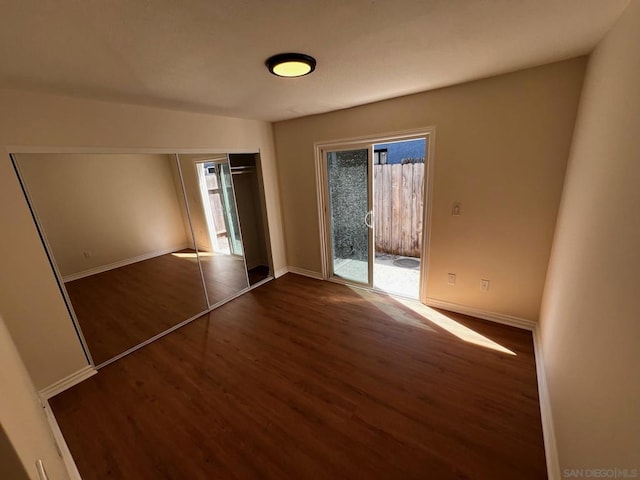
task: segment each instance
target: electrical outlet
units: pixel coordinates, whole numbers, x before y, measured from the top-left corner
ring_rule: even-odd
[[[452,215],[455,216],[460,216],[461,214],[461,203],[457,201],[453,203],[452,210]]]
[[[489,289],[490,281],[486,279],[481,279],[481,283],[480,288],[481,291],[489,291]]]
[[[456,283],[456,274],[454,273],[450,273],[447,275],[448,279],[448,284],[451,285],[455,285]]]
[[[84,258],[88,258],[87,259],[92,257],[92,252],[89,250],[85,251],[83,253]]]

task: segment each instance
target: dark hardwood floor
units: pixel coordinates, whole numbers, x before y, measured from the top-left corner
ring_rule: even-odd
[[[94,362],[98,365],[192,317],[208,310],[202,284],[204,276],[209,302],[213,305],[231,297],[249,286],[243,258],[229,255],[201,255],[202,275],[198,266],[195,250],[183,250],[177,252],[156,257],[65,283],[66,288]]]
[[[531,332],[444,312],[447,317],[513,352],[500,352],[453,336],[434,313],[434,323],[392,298],[362,290],[288,274],[227,303],[211,313],[100,370],[98,374],[51,399],[51,405],[83,479],[467,479],[546,479],[546,471]]]
[[[66,288],[93,360],[98,365],[193,316],[208,310],[199,267],[195,258],[167,254],[65,283]]]
[[[248,270],[248,276],[250,285],[255,285],[255,284],[268,278],[270,274],[270,270],[269,266],[263,265],[259,265]]]
[[[245,264],[243,257],[223,254],[217,254],[213,255],[203,252],[201,258],[204,278],[207,289],[208,298],[211,305],[214,305],[228,298],[249,287],[248,279]]]

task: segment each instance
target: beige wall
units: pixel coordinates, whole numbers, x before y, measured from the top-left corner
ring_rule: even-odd
[[[31,479],[38,479],[35,464],[37,460],[41,459],[51,480],[61,480],[69,478],[65,467],[57,452],[54,439],[33,385],[2,318],[0,316],[0,384],[1,388],[0,401],[0,424],[14,448],[23,466]],[[2,477],[7,479],[20,477]]]
[[[192,243],[186,236],[179,202],[184,202],[182,195],[178,198],[172,175],[171,162],[176,162],[172,155],[112,154],[17,154],[16,158],[20,171],[60,272],[65,276],[145,255],[185,248]],[[92,257],[86,258],[83,252],[90,252]]]
[[[278,189],[271,126],[265,122],[238,119],[19,91],[0,90],[0,153],[0,227],[0,310],[37,388],[43,388],[78,370],[87,364],[57,287],[8,156],[9,152],[40,147],[43,152],[55,147],[84,147],[104,151],[108,149],[151,152],[155,149],[174,151],[189,149],[207,149],[219,151],[260,151],[263,165],[273,258],[277,269],[285,265]]]
[[[640,215],[636,209],[640,203],[640,3],[635,1],[593,54],[588,67],[555,237],[541,315],[541,338],[561,468],[640,468],[640,294],[638,275],[640,271]]]
[[[181,176],[176,159],[176,155],[170,155],[171,160],[170,164],[171,174],[177,199],[178,198],[178,203],[182,220],[182,227],[184,231],[184,237],[187,243],[187,248],[195,249],[195,243],[187,209],[185,198],[185,191],[183,187],[182,177]]]
[[[436,126],[434,192],[428,285],[428,297],[482,310],[537,320],[550,249],[586,60],[580,58],[484,80],[340,111],[278,123],[274,125],[289,265],[319,272],[321,266],[314,166],[313,142],[385,133],[430,126]],[[457,217],[451,216],[452,203],[461,201],[463,214]],[[490,292],[480,292],[480,279],[490,279]],[[447,285],[448,272],[457,273],[457,285]]]

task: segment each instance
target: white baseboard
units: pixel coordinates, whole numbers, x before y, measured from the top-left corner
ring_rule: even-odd
[[[431,298],[426,298],[426,305],[430,307],[439,308],[462,314],[467,315],[526,330],[533,331],[537,325],[534,321],[522,318],[494,312],[489,312],[449,302],[439,300]]]
[[[314,271],[309,270],[291,266],[287,266],[286,268],[288,272],[308,277],[320,280],[324,280],[322,274]]]
[[[288,267],[287,268],[286,266],[279,269],[275,270],[274,275],[275,278],[279,278],[289,272]]]
[[[44,399],[42,403],[46,417],[52,431],[58,450],[69,475],[69,480],[82,480],[74,460],[66,442],[51,408],[48,399]]]
[[[192,247],[189,245],[182,245],[161,250],[147,253],[108,264],[96,267],[62,277],[63,282],[65,283],[118,268],[135,263],[146,260],[163,255],[186,249]]]
[[[561,475],[554,424],[552,415],[551,404],[544,366],[542,346],[539,328],[536,326],[533,331],[533,337],[539,400],[543,432],[548,478],[550,480],[561,480]]]
[[[97,373],[97,369],[89,365],[68,376],[39,391],[39,395],[43,400],[47,400],[60,393],[89,378]]]

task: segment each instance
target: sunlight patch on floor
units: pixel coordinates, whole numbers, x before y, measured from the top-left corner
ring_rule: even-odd
[[[516,353],[466,326],[427,306],[421,303],[399,298],[395,300],[431,322],[442,328],[460,339],[470,343],[497,351],[515,356]]]
[[[179,258],[192,258],[194,259],[200,257],[211,257],[216,255],[212,252],[198,252],[197,254],[194,252],[175,252],[170,255],[172,255]]]
[[[369,290],[361,288],[348,286],[349,288],[363,298],[371,303],[394,320],[400,323],[432,332],[436,332],[434,328],[416,318],[412,315],[408,313],[403,309],[394,305],[389,300],[390,297],[382,296]]]
[[[409,314],[401,308],[392,304],[395,302],[409,309],[431,323],[466,342],[507,354],[516,356],[516,353],[466,326],[439,312],[417,301],[389,296],[385,297],[362,288],[348,287],[354,292],[374,305],[394,320],[407,325],[435,332],[435,329]]]

